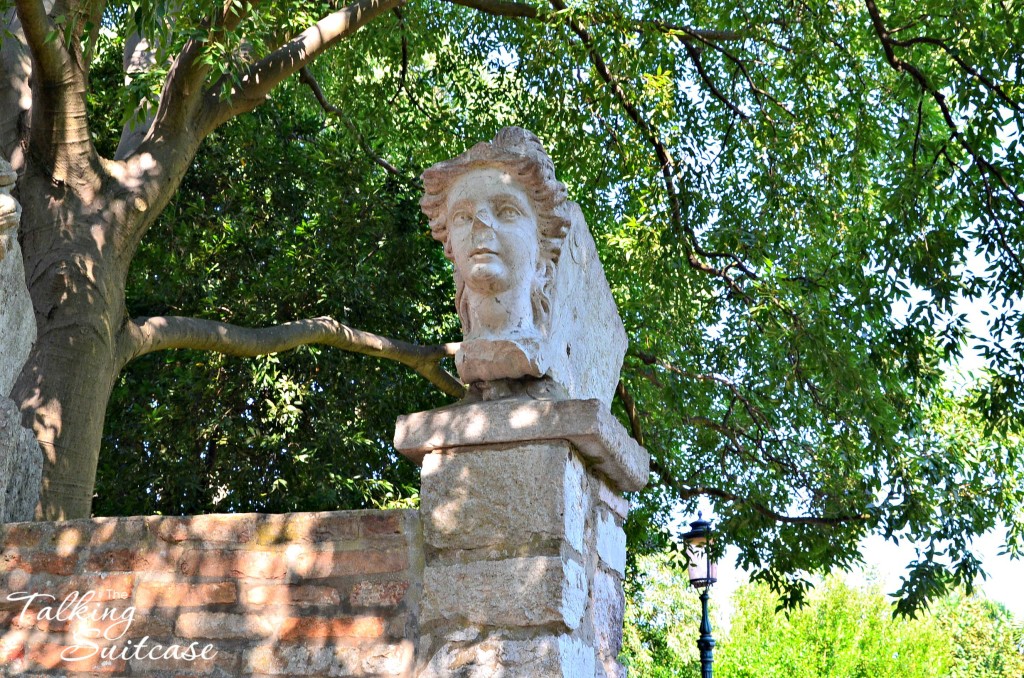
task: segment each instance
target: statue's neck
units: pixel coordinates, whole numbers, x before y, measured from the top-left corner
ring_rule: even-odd
[[[470,329],[464,338],[468,340],[485,339],[512,339],[520,337],[535,337],[540,333],[535,323],[529,294],[518,290],[512,290],[494,295],[483,296],[467,289],[466,298],[468,315],[471,320]]]

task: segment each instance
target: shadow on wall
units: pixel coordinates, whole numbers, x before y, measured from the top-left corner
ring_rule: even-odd
[[[63,675],[73,671],[95,671],[109,675],[164,676],[218,676],[273,675],[310,676],[412,676],[423,567],[419,512],[405,510],[333,512],[269,515],[260,514],[109,518],[50,523],[22,523],[0,526],[0,675]]]

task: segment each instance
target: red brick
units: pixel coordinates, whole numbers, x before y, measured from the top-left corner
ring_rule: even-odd
[[[350,594],[350,604],[355,607],[393,607],[399,604],[404,598],[409,586],[408,581],[362,581],[355,585]]]
[[[152,532],[154,532],[159,540],[171,543],[179,543],[187,540],[191,537],[190,524],[187,519],[176,517],[161,517],[151,517],[147,519],[147,524]]]
[[[359,517],[349,512],[318,512],[320,513],[290,514],[285,516],[283,521],[268,521],[260,526],[257,542],[262,545],[302,544],[306,545],[329,544],[356,540],[359,535]]]
[[[254,540],[258,526],[264,517],[257,514],[238,514],[234,515],[205,515],[190,517],[156,517],[148,519],[150,527],[160,540],[171,543],[194,542],[198,545],[209,544],[247,544]]]
[[[31,559],[31,571],[34,573],[45,573],[66,576],[74,574],[78,563],[78,555],[73,553],[71,555],[61,556],[50,553],[35,553]]]
[[[308,551],[298,554],[292,562],[292,570],[300,576],[311,579],[366,574],[374,574],[404,571],[409,566],[406,550],[396,550],[325,551]]]
[[[272,638],[277,631],[285,617],[262,614],[240,614],[213,612],[189,612],[178,616],[175,626],[176,635],[187,639],[227,639],[242,638],[249,639]]]
[[[104,616],[108,618],[92,619],[90,614],[84,619],[74,619],[69,622],[69,630],[75,637],[89,639],[101,645],[110,642],[120,645],[124,645],[124,639],[130,638],[134,635],[135,627],[135,622],[139,615],[134,609],[131,613],[126,613],[127,607],[90,606],[89,610],[99,616]]]
[[[220,604],[230,604],[237,601],[235,582],[225,582],[197,584],[142,581],[137,587],[134,598],[134,604],[140,608],[147,609],[158,606],[171,608],[192,607]]]
[[[0,574],[0,591],[7,592],[24,591],[28,589],[31,578],[30,572],[26,569],[13,569],[8,572]],[[0,597],[0,609],[5,608],[5,603],[6,595]]]
[[[283,553],[274,551],[222,551],[188,550],[179,559],[176,566],[176,571],[183,576],[217,578],[246,577],[260,579],[282,579],[287,575],[288,567]]]
[[[136,618],[134,622],[131,626],[126,637],[136,639],[148,636],[155,638],[165,638],[173,636],[173,630],[174,620],[164,617],[152,614],[145,610],[138,609],[136,613]]]
[[[31,522],[29,523],[15,523],[0,527],[0,542],[6,546],[23,547],[36,547],[42,542],[44,538],[49,536],[52,530],[53,523],[45,522]]]
[[[378,638],[384,634],[385,626],[384,620],[378,617],[348,617],[332,618],[310,617],[294,617],[283,620],[280,626],[280,640],[284,641],[306,639],[341,638]]]
[[[361,522],[364,536],[386,536],[402,534],[402,514],[395,512],[374,512],[372,513],[363,514]]]
[[[317,586],[309,585],[295,586],[284,584],[273,584],[269,585],[244,585],[242,593],[242,599],[245,604],[254,606],[273,605],[321,605],[330,606],[339,605],[340,597],[336,588],[327,586]]]
[[[92,519],[92,530],[88,540],[89,546],[118,545],[123,545],[137,548],[142,544],[148,541],[149,536],[146,519],[142,517],[108,517]]]
[[[85,571],[120,572],[143,571],[150,569],[158,557],[150,554],[143,550],[133,549],[112,549],[101,551],[95,551],[90,554],[84,567]]]
[[[30,558],[29,554],[17,548],[5,548],[0,555],[0,573],[6,573],[15,569],[23,569],[31,572]]]
[[[59,555],[65,556],[73,554],[86,546],[88,542],[87,521],[75,521],[71,522],[59,523],[45,545],[45,551],[55,552]],[[40,550],[44,550],[44,545],[40,544]]]
[[[26,601],[20,601],[19,609],[0,612],[0,629],[33,629],[43,632],[65,632],[69,626],[66,621],[39,619],[37,615],[39,606],[50,604],[37,602],[27,609],[23,608]]]
[[[110,660],[101,658],[99,651],[89,656],[93,649],[85,649],[78,655],[81,659],[74,661],[65,661],[61,656],[68,646],[62,643],[46,642],[35,646],[29,646],[25,652],[24,659],[27,665],[32,668],[53,669],[69,672],[81,672],[88,671],[100,673],[123,673],[126,665],[123,659]]]

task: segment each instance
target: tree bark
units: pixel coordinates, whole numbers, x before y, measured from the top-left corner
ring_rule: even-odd
[[[64,167],[70,176],[89,177],[85,182],[55,180],[46,167],[29,154],[20,185],[23,206],[22,239],[27,281],[35,313],[38,337],[11,395],[23,412],[23,423],[34,430],[45,457],[38,519],[63,519],[89,516],[106,406],[117,372],[115,350],[117,333],[125,315],[124,298],[125,267],[120,263],[110,234],[117,222],[126,218],[124,201],[115,197],[120,188],[75,162]],[[95,190],[82,190],[96,182]]]

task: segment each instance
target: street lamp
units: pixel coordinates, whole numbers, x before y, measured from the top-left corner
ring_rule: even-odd
[[[688,574],[691,585],[701,590],[702,615],[700,627],[701,634],[698,643],[701,659],[701,678],[712,678],[713,650],[715,642],[711,634],[711,626],[708,611],[709,589],[717,580],[717,565],[712,559],[708,550],[711,543],[711,523],[702,519],[702,515],[699,511],[698,519],[690,524],[691,530],[681,536],[685,542],[689,562]]]

